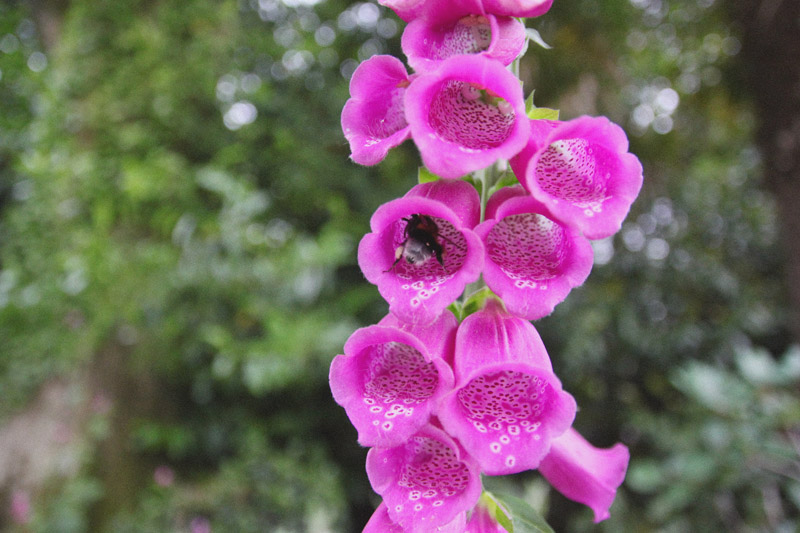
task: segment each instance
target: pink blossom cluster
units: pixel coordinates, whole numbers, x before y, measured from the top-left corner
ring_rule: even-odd
[[[365,465],[370,484],[383,499],[364,532],[504,532],[482,503],[482,476],[507,475],[537,468],[560,493],[593,509],[595,521],[605,520],[628,466],[629,451],[621,442],[606,450],[593,447],[572,427],[577,408],[574,398],[563,389],[533,321],[547,315],[589,276],[593,261],[591,240],[609,237],[619,229],[642,185],[642,168],[621,128],[603,117],[580,117],[569,121],[529,119],[520,81],[509,68],[526,47],[526,30],[520,18],[543,15],[553,0],[378,0],[407,22],[401,45],[413,73],[396,57],[381,55],[365,60],[352,75],[349,99],[342,110],[342,126],[354,163],[377,165],[393,147],[412,138],[428,171],[439,178],[412,187],[407,194],[378,207],[358,248],[358,262],[363,273],[388,303],[389,312],[379,323],[355,331],[330,366],[330,385],[335,400],[343,407],[358,433],[358,443],[369,448]],[[483,204],[474,181],[461,178],[491,171],[499,161],[509,161],[515,183],[496,188]],[[449,309],[477,283],[492,291],[478,310],[460,319]]]

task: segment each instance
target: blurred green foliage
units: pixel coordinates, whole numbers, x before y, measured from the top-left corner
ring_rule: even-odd
[[[392,152],[381,165],[365,169],[352,164],[338,123],[350,75],[358,62],[376,53],[399,54],[400,20],[374,3],[358,1],[118,1],[65,3],[56,45],[44,50],[36,34],[37,3],[0,3],[0,422],[24,410],[44,382],[62,378],[82,384],[86,405],[77,472],[39,487],[0,487],[0,504],[6,508],[11,488],[31,490],[32,522],[9,531],[184,531],[206,522],[219,531],[358,531],[377,504],[363,471],[365,451],[327,389],[328,364],[354,329],[380,320],[387,307],[358,271],[354,252],[376,206],[402,194],[416,181],[418,157],[410,142]],[[590,511],[553,494],[545,511],[556,531],[794,531],[800,522],[798,356],[789,346],[775,216],[771,200],[760,188],[758,154],[752,143],[754,112],[740,81],[737,36],[722,6],[708,1],[577,0],[557,3],[545,17],[528,22],[553,49],[532,46],[521,69],[527,91],[535,89],[536,106],[560,109],[563,120],[585,113],[606,115],[626,128],[645,168],[645,189],[619,235],[596,244],[597,264],[586,284],[537,325],[562,380],[581,405],[576,426],[595,443],[604,446],[621,439],[632,448],[630,473],[607,522],[593,527]],[[509,479],[507,487],[530,499],[543,490],[539,476],[532,472]]]

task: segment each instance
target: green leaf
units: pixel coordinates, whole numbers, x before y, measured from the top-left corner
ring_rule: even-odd
[[[439,176],[436,175],[431,172],[424,166],[420,166],[418,173],[418,183],[422,184],[423,183],[433,182],[439,180]]]
[[[505,526],[509,533],[555,533],[554,531],[541,515],[535,510],[525,501],[517,497],[509,495],[504,495],[500,498],[496,498],[498,504],[505,508],[510,515],[513,526],[510,530]]]
[[[506,171],[501,175],[497,181],[489,190],[489,197],[502,188],[508,186],[512,186],[520,183],[514,173],[510,171]]]
[[[481,498],[481,502],[485,505],[490,515],[494,517],[497,522],[509,533],[514,533],[514,526],[511,518],[492,493],[488,491],[484,491]]]
[[[526,113],[529,114],[537,108],[534,104],[534,96],[535,90],[532,90],[529,94],[525,101],[525,105]]]
[[[526,35],[528,40],[533,42],[546,49],[551,49],[552,47],[544,41],[540,33],[536,30],[532,28],[526,28]]]
[[[471,314],[480,310],[485,306],[486,301],[490,298],[498,298],[488,287],[482,287],[467,297],[467,298],[463,303],[461,307],[461,319],[465,318]]]
[[[559,110],[547,108],[537,108],[535,107],[528,110],[527,113],[528,118],[535,120],[543,119],[548,120],[558,120],[560,114]]]

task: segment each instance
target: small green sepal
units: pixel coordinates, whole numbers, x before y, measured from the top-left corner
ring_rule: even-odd
[[[526,36],[528,41],[531,41],[546,49],[551,49],[552,47],[544,41],[540,33],[536,29],[530,28],[526,28]]]
[[[468,296],[461,305],[460,312],[459,320],[462,320],[473,313],[483,309],[488,299],[492,298],[500,300],[489,288],[484,286]]]
[[[498,180],[490,188],[488,192],[490,197],[501,188],[516,185],[520,182],[512,171],[508,170],[501,174]]]
[[[559,116],[560,114],[559,110],[541,107],[534,107],[527,110],[527,117],[533,120],[538,120],[542,119],[547,120],[559,120]]]
[[[424,166],[420,166],[418,172],[418,183],[420,184],[437,181],[441,178],[431,172]]]

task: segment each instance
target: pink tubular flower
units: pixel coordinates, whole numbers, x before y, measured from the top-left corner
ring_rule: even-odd
[[[629,451],[625,445],[618,443],[607,449],[600,449],[591,445],[575,430],[570,428],[565,434],[553,441],[550,452],[541,462],[539,470],[554,487],[566,497],[589,506],[593,510],[596,523],[609,518],[609,512],[618,488],[624,480],[629,460]]]
[[[635,155],[628,153],[628,140],[623,130],[604,117],[583,116],[566,122],[542,120],[532,120],[530,138],[526,147],[511,161],[511,165],[520,182],[531,195],[547,205],[555,217],[581,230],[588,239],[599,239],[607,237],[618,231],[642,185],[642,167]]]
[[[457,330],[454,365],[456,386],[441,402],[438,417],[446,431],[455,437],[478,462],[483,472],[489,475],[504,475],[535,468],[550,449],[550,441],[568,429],[575,417],[576,403],[572,396],[562,390],[560,382],[553,373],[551,363],[538,333],[530,322],[507,313],[498,300],[490,299],[484,309],[465,318]]]
[[[405,100],[406,118],[424,163],[432,173],[445,178],[456,178],[490,165],[500,158],[511,158],[524,147],[530,132],[530,121],[526,118],[522,89],[517,78],[499,62],[480,55],[457,55],[444,60],[437,70],[419,75],[408,88]]]
[[[483,241],[486,252],[486,258],[483,272],[484,280],[491,290],[501,298],[510,312],[529,320],[534,320],[547,315],[564,299],[572,288],[581,285],[589,275],[593,262],[593,252],[589,241],[576,230],[559,222],[552,214],[546,205],[527,195],[521,186],[502,188],[492,196],[487,207],[486,221],[476,227],[475,231]]]
[[[358,262],[366,279],[375,285],[389,304],[390,311],[404,321],[414,323],[430,323],[463,292],[465,286],[478,278],[483,266],[483,244],[472,230],[478,222],[480,214],[480,200],[474,188],[466,182],[440,180],[415,186],[403,197],[384,204],[377,209],[370,221],[372,232],[363,237],[358,247]]]
[[[448,524],[476,504],[481,492],[481,481],[477,465],[455,440],[442,430],[429,424],[403,444],[392,448],[371,448],[367,454],[366,469],[369,480],[374,490],[383,497],[390,519],[408,532],[421,532],[436,531],[436,527]]]
[[[384,159],[390,149],[400,144],[410,136],[410,130],[406,121],[404,110],[404,98],[410,79],[402,62],[393,56],[379,55],[370,58],[360,64],[353,74],[350,83],[351,98],[347,100],[342,110],[341,121],[343,132],[350,145],[352,161],[364,165],[374,165]]]
[[[486,12],[515,17],[527,18],[540,16],[547,12],[552,5],[553,0],[482,0]]]
[[[395,446],[403,443],[427,423],[440,398],[453,388],[453,373],[444,358],[452,351],[458,321],[452,313],[446,311],[430,326],[416,326],[403,323],[392,315],[387,315],[379,324],[357,330],[346,342],[344,348],[345,355],[335,356],[330,369],[330,386],[335,400],[344,407],[351,421],[357,430],[359,443],[365,446]]]
[[[371,517],[364,529],[362,533],[407,533],[408,530],[404,530],[401,526],[393,522],[389,516],[385,501],[381,503]],[[430,533],[464,533],[464,529],[466,520],[466,513],[462,512],[456,516],[454,520],[447,524],[430,530]]]
[[[439,0],[430,3],[430,7],[425,14],[416,18],[408,24],[402,35],[402,47],[412,68],[420,72],[436,68],[442,60],[461,54],[479,54],[499,61],[504,65],[510,64],[521,52],[525,44],[526,37],[524,24],[519,20],[508,17],[497,17],[491,14],[483,14],[480,0]]]

